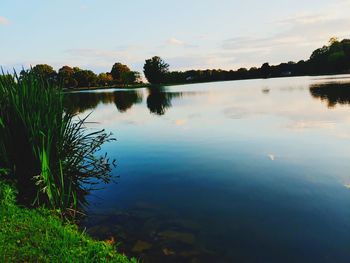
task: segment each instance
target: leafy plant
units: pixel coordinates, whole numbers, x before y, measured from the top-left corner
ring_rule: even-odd
[[[80,119],[76,116],[65,111],[62,91],[60,87],[35,73],[26,73],[19,77],[15,74],[11,77],[0,77],[0,167],[4,167],[12,172],[9,177],[17,182],[20,200],[27,204],[44,204],[63,212],[76,211],[79,205],[84,203],[84,197],[93,187],[96,183],[103,182],[108,183],[110,179],[110,173],[114,163],[106,155],[98,156],[101,145],[113,139],[103,130],[89,133],[85,125],[86,119]]]

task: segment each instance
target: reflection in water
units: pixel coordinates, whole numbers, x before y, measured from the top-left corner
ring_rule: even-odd
[[[350,185],[349,169],[350,141],[348,132],[350,128],[349,114],[350,107],[339,107],[329,110],[320,103],[322,99],[331,104],[349,103],[347,86],[310,86],[317,83],[331,82],[302,77],[298,78],[222,82],[168,87],[162,90],[137,89],[138,96],[133,93],[116,93],[120,97],[111,99],[98,94],[108,105],[99,103],[90,120],[97,123],[95,127],[104,128],[117,135],[118,144],[106,146],[106,151],[118,160],[118,168],[112,172],[121,177],[119,184],[112,184],[88,197],[87,218],[81,225],[93,236],[103,240],[114,238],[120,244],[119,251],[138,258],[142,262],[272,262],[348,262],[350,238]],[[118,113],[114,103],[119,105],[119,110],[133,108],[125,113]]]
[[[143,95],[139,93],[134,91],[132,92],[128,91],[130,92],[115,92],[114,102],[119,112],[125,112],[129,109],[135,104],[141,103],[143,98],[142,96]]]
[[[65,94],[66,106],[69,112],[74,114],[79,113],[84,113],[85,111],[94,109],[100,104],[115,104],[119,112],[123,113],[130,109],[134,104],[142,103],[143,99],[143,95],[141,91],[137,91],[133,90],[128,91],[122,90],[112,92],[83,92],[69,93]],[[183,97],[181,92],[166,92],[166,90],[157,88],[158,89],[149,89],[148,92],[147,102],[147,106],[150,112],[159,115],[164,115],[168,108],[173,107],[171,102],[173,98]]]
[[[310,92],[313,97],[316,98],[320,99],[327,102],[329,108],[333,108],[338,104],[350,104],[350,83],[328,83],[324,84],[320,84],[312,85],[310,87]]]
[[[180,92],[167,92],[163,89],[157,89],[149,89],[149,94],[147,100],[147,107],[149,108],[150,112],[159,115],[164,115],[167,109],[171,107],[172,107],[171,101],[173,98],[182,97],[182,93]]]
[[[65,103],[68,111],[73,114],[86,112],[84,111],[95,109],[100,103],[105,104],[110,104],[114,103],[120,112],[125,112],[129,109],[135,104],[141,103],[143,98],[142,93],[134,90],[128,91],[102,92],[88,92],[66,93],[65,96]]]

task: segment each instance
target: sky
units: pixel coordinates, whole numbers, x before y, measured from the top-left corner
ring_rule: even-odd
[[[350,38],[350,0],[247,0],[243,1],[233,0],[130,0],[126,1],[104,0],[0,0],[0,65],[7,70],[20,68],[43,63],[52,65],[56,70],[65,65],[76,66],[86,69],[91,69],[97,73],[109,71],[116,61],[129,65],[134,70],[141,71],[145,60],[155,55],[160,56],[170,65],[170,70],[205,69],[209,68],[236,69],[243,67],[261,66],[265,61],[271,64],[308,59],[313,50],[326,44],[331,37]]]

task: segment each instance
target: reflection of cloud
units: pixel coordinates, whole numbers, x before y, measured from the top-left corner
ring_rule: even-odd
[[[262,113],[262,112],[255,111],[254,109],[250,109],[249,107],[239,107],[235,106],[237,107],[230,107],[225,109],[224,111],[224,115],[229,118],[234,119],[239,119]]]
[[[344,139],[349,140],[350,138],[350,134],[345,132],[340,132],[336,134],[337,137],[341,139]]]
[[[299,121],[293,122],[285,126],[286,127],[289,129],[296,131],[302,131],[306,129],[320,129],[318,128],[327,129],[332,129],[336,127],[336,125],[334,122],[326,121],[315,121],[311,120],[313,121]]]
[[[8,25],[10,22],[8,19],[2,16],[0,16],[0,25]]]
[[[271,154],[268,154],[268,158],[272,161],[276,160],[275,159],[275,155]]]
[[[175,124],[178,126],[182,126],[186,124],[187,122],[187,120],[183,119],[179,119],[175,121]]]

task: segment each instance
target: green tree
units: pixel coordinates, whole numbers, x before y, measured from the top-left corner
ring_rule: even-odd
[[[149,83],[154,84],[160,84],[165,82],[166,76],[169,71],[169,65],[163,61],[160,57],[156,56],[154,57],[146,60],[144,66],[144,73]]]
[[[268,78],[271,74],[271,68],[269,64],[270,63],[264,63],[261,68],[261,72],[263,77],[266,78]]]
[[[63,86],[66,88],[72,88],[76,87],[78,83],[77,82],[74,78],[73,76],[75,71],[74,70],[74,69],[68,66],[64,66],[58,70],[58,79],[60,83],[63,83]]]
[[[121,80],[124,85],[128,85],[138,83],[136,82],[140,81],[140,73],[135,71],[130,71],[128,72],[123,72],[121,75]]]
[[[113,78],[111,74],[109,73],[100,73],[97,78],[99,79],[97,80],[99,85],[103,86],[107,86],[111,84],[113,80]]]
[[[131,71],[129,67],[128,66],[118,62],[114,64],[111,70],[111,74],[113,78],[113,80],[117,82],[118,83],[122,83],[122,74],[126,73]]]
[[[77,82],[79,87],[91,87],[96,85],[97,83],[97,77],[95,73],[90,70],[80,70],[76,72],[75,72],[73,76],[74,78]]]
[[[55,80],[57,76],[57,74],[55,70],[54,70],[52,66],[45,64],[39,64],[35,66],[30,70],[34,73],[41,76],[46,79],[49,80]]]

